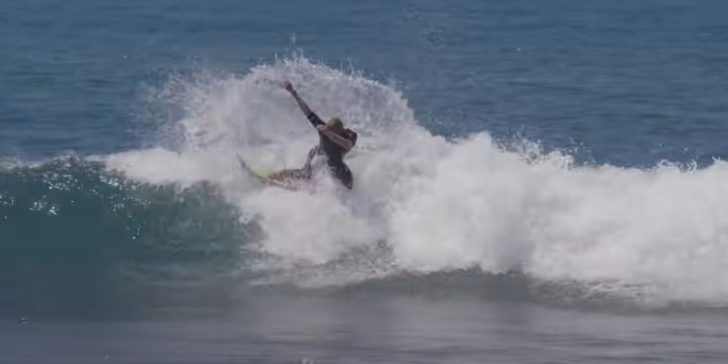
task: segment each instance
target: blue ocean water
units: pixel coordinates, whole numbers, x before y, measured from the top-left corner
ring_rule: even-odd
[[[138,363],[351,362],[635,363],[648,361],[723,362],[728,284],[727,164],[728,110],[728,5],[716,0],[577,1],[573,0],[336,2],[331,0],[258,2],[169,0],[119,2],[34,0],[0,4],[0,362]],[[315,194],[260,187],[237,168],[236,153],[259,168],[275,169],[301,165],[316,136],[279,83],[288,79],[321,116],[339,115],[361,138],[348,160],[357,181],[353,193],[341,195],[325,177],[314,180]]]

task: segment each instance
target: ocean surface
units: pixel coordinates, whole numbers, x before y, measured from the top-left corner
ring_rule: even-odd
[[[725,363],[728,353],[728,208],[728,71],[728,2],[721,0],[489,0],[371,1],[28,0],[0,2],[0,363]],[[339,116],[360,135],[358,145],[346,158],[357,180],[353,192],[342,192],[327,176],[317,176],[305,192],[263,187],[238,167],[236,154],[258,169],[300,167],[317,137],[290,96],[280,86],[288,79],[321,117]]]

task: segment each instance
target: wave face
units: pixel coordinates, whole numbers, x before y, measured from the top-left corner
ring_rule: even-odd
[[[98,301],[123,302],[110,293],[122,288],[115,284],[131,267],[135,272],[144,267],[168,267],[183,264],[191,271],[196,267],[206,266],[213,262],[233,268],[239,266],[240,245],[245,230],[239,222],[234,209],[218,197],[218,189],[209,184],[202,183],[183,190],[173,185],[153,186],[131,181],[116,173],[107,172],[103,163],[70,158],[59,158],[53,161],[34,165],[7,165],[0,169],[0,300],[1,312],[17,309],[28,315],[28,307],[63,307],[83,311]],[[157,271],[134,280],[144,282],[163,277],[165,272]]]
[[[393,88],[354,74],[341,72],[299,57],[253,68],[243,76],[201,73],[171,78],[163,87],[150,90],[149,101],[158,118],[158,147],[81,160],[63,159],[38,166],[14,166],[3,171],[0,202],[3,228],[0,247],[5,262],[30,262],[22,266],[3,265],[5,273],[63,263],[99,273],[128,262],[181,264],[186,271],[197,262],[225,262],[230,271],[243,272],[246,285],[288,284],[303,289],[321,288],[410,289],[416,280],[425,288],[471,291],[505,284],[491,292],[519,291],[516,296],[546,296],[562,300],[619,298],[642,304],[690,303],[715,306],[728,304],[728,195],[728,164],[718,161],[700,170],[664,163],[648,169],[576,163],[568,152],[543,152],[529,141],[501,144],[485,132],[449,139],[434,135],[419,125],[405,98]],[[360,134],[359,144],[347,159],[357,179],[354,193],[341,193],[327,177],[316,178],[314,194],[259,187],[237,168],[235,157],[238,153],[256,167],[270,169],[299,166],[317,138],[289,95],[277,85],[283,79],[291,80],[308,103],[323,117],[339,116]]]
[[[230,237],[235,231],[237,223],[230,208],[216,196],[215,187],[201,184],[192,189],[182,191],[172,186],[149,186],[133,182],[113,173],[105,172],[103,164],[70,158],[64,158],[36,166],[16,166],[2,171],[0,214],[3,218],[3,230],[2,259],[53,264],[101,264],[118,261],[133,261],[146,263],[206,258],[217,255],[228,257],[232,248],[220,236]]]

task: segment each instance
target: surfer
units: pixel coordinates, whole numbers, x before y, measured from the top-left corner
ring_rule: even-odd
[[[286,81],[283,86],[294,98],[300,108],[313,126],[317,129],[319,136],[319,143],[309,151],[308,156],[303,168],[283,170],[269,175],[268,178],[279,181],[283,181],[295,179],[308,180],[312,178],[314,170],[312,163],[316,156],[323,156],[331,174],[349,189],[353,189],[353,175],[349,168],[343,161],[344,157],[355,145],[358,137],[357,133],[344,127],[343,122],[338,118],[332,118],[325,122],[315,113],[311,110],[304,100],[300,97],[290,82]]]

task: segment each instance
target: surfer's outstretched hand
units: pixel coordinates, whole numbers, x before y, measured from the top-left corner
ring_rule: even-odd
[[[313,112],[306,103],[297,93],[290,81],[286,81],[282,84],[288,92],[293,96],[301,109],[307,117],[308,118],[310,118],[313,113]]]
[[[293,93],[295,90],[291,82],[289,81],[285,81],[283,84],[284,88],[289,92]]]

